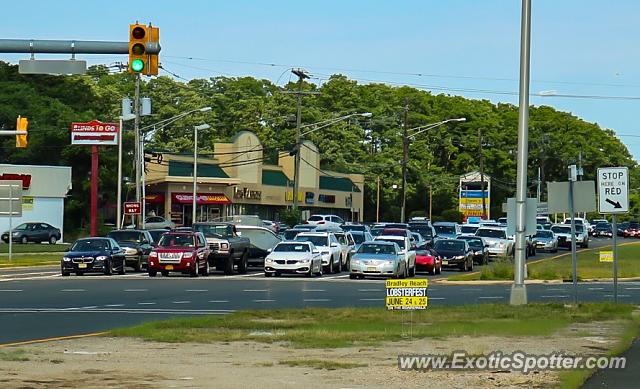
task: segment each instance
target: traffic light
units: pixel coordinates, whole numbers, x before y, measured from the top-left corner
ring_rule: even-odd
[[[27,118],[23,118],[19,116],[18,116],[16,124],[16,131],[25,132],[27,132],[28,122]],[[26,148],[28,143],[27,135],[26,133],[24,134],[16,134],[16,147],[21,148]]]
[[[129,63],[128,72],[134,74],[147,74],[149,58],[146,51],[146,44],[149,38],[149,32],[147,26],[139,24],[130,24],[129,45]]]
[[[154,54],[149,54],[148,69],[145,74],[150,75],[157,75],[159,67],[159,54],[158,53]],[[159,28],[150,26],[148,28],[148,35],[149,37],[148,42],[157,45],[159,49]]]

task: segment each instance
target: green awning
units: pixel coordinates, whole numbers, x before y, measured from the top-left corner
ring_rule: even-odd
[[[319,190],[330,190],[348,192],[361,192],[357,185],[355,185],[351,179],[347,178],[327,176],[319,176]]]
[[[198,177],[215,178],[230,178],[218,165],[210,164],[198,163],[197,172]],[[193,165],[192,163],[177,161],[169,161],[169,170],[168,175],[172,176],[189,177],[193,176]]]
[[[269,170],[263,169],[262,174],[262,184],[264,185],[279,186],[284,187],[288,186],[289,180],[285,174],[281,171],[277,170]]]

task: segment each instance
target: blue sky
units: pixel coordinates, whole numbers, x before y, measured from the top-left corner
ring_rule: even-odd
[[[203,78],[219,75],[267,78],[282,85],[291,76],[285,69],[301,65],[321,81],[334,73],[342,73],[361,82],[376,81],[408,85],[473,98],[516,103],[517,96],[502,92],[517,92],[521,2],[516,0],[406,0],[241,1],[130,1],[112,0],[108,2],[56,0],[55,1],[3,2],[3,22],[0,26],[0,38],[71,39],[127,41],[128,24],[137,20],[159,26],[162,46],[161,61],[167,69],[184,78]],[[593,96],[640,97],[639,49],[640,3],[636,0],[533,0],[531,92],[553,91],[557,94]],[[615,130],[636,158],[640,160],[640,138],[625,136],[639,134],[634,114],[640,107],[639,99],[533,97],[531,103],[537,105],[546,104]],[[126,62],[126,56],[81,56],[91,63]],[[2,60],[16,62],[27,55],[0,54]]]

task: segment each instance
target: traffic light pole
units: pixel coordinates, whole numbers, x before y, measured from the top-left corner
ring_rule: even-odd
[[[0,39],[0,53],[24,53],[65,54],[129,54],[129,42],[105,41],[60,40],[9,39]],[[158,42],[147,42],[145,45],[146,53],[154,55],[159,53],[161,48]]]
[[[98,150],[98,145],[91,145],[91,178],[90,201],[90,235],[94,237],[98,236],[97,225],[97,215],[98,179],[98,165],[99,161]]]
[[[135,77],[134,113],[135,116],[134,123],[135,140],[134,153],[135,175],[136,195],[136,202],[140,203],[141,199],[141,177],[140,132],[140,102],[139,98],[140,80],[140,75],[136,73]],[[142,217],[138,214],[137,227],[141,227],[141,221]]]

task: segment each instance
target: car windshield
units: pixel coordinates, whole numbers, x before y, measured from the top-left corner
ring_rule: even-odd
[[[595,228],[598,229],[602,229],[604,230],[612,228],[610,227],[612,226],[608,223],[598,223]]]
[[[579,219],[574,219],[575,224],[577,225],[581,225],[583,224],[583,220]],[[564,223],[562,224],[571,224],[571,219],[565,219]]]
[[[328,238],[327,236],[305,235],[299,235],[294,239],[297,241],[307,242],[305,241],[311,242],[316,246],[325,247],[329,246],[328,242]]]
[[[295,230],[286,230],[283,235],[285,240],[294,240],[297,235],[298,234],[303,231]]]
[[[432,237],[432,229],[428,226],[417,226],[415,225],[410,227],[410,230],[414,232],[418,233],[424,237]]]
[[[480,237],[506,239],[506,233],[504,230],[494,229],[482,229],[482,228],[477,230],[476,235]]]
[[[112,238],[118,242],[129,242],[140,243],[142,239],[143,235],[142,233],[135,231],[111,231],[107,236]]]
[[[416,255],[421,256],[432,256],[432,254],[431,252],[427,250],[419,249],[420,250],[416,250]]]
[[[477,226],[461,226],[461,232],[464,234],[473,234],[477,231],[479,227]]]
[[[346,232],[347,231],[365,231],[365,226],[363,225],[341,225],[342,230]]]
[[[19,225],[18,226],[13,228],[13,230],[26,230],[28,226],[28,224],[27,223],[23,223]]]
[[[440,234],[448,234],[450,235],[455,234],[455,228],[454,226],[436,225],[434,227],[437,233]]]
[[[571,234],[571,228],[567,226],[554,226],[550,229],[555,233]]]
[[[343,245],[348,245],[348,243],[347,238],[345,234],[335,234],[335,235],[339,242],[340,243]]]
[[[393,245],[383,244],[368,243],[360,246],[358,253],[367,254],[396,254],[395,249]]]
[[[381,234],[384,229],[384,227],[376,227],[371,229],[371,233],[373,236],[377,236]]]
[[[445,251],[463,251],[465,246],[463,242],[454,240],[440,240],[435,243],[435,247],[436,251],[442,250]]]
[[[484,245],[483,240],[480,238],[468,238],[466,237],[462,238],[461,236],[461,239],[467,241],[470,247],[475,248],[482,248]]]
[[[221,237],[227,235],[228,225],[213,225],[195,224],[192,229],[197,232],[202,232],[206,236],[217,236]]]
[[[168,233],[163,235],[158,245],[161,247],[195,247],[194,240],[194,236],[185,234],[172,234]]]
[[[163,234],[169,231],[165,230],[151,230],[153,231],[149,231],[154,241],[154,242],[158,242]]]
[[[553,236],[553,232],[546,230],[538,230],[535,236],[541,238],[552,238]]]
[[[375,240],[382,241],[396,243],[400,248],[402,251],[405,247],[405,243],[404,239],[377,239]]]
[[[324,220],[323,216],[315,215],[317,216],[312,216],[307,220],[310,221],[320,221]]]
[[[302,244],[286,243],[282,243],[277,245],[273,251],[276,252],[308,252],[310,251],[309,246],[308,244]]]
[[[365,234],[361,232],[354,231],[353,233],[352,231],[352,236],[356,244],[360,244],[364,242],[365,240]]]
[[[584,233],[584,227],[585,226],[581,225],[576,224],[575,226],[576,232],[582,233],[583,231]]]
[[[103,239],[97,239],[93,240],[82,240],[76,241],[70,249],[70,251],[103,251],[107,249],[108,245],[107,240]]]

